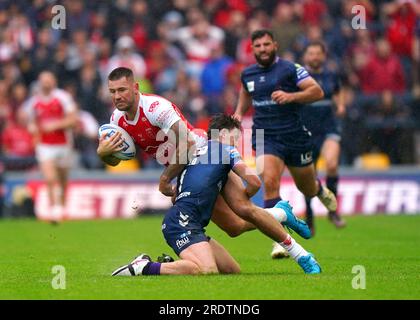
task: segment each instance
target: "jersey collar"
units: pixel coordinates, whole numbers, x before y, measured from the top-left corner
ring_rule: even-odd
[[[141,103],[141,93],[139,93],[139,100],[138,105],[135,116],[133,120],[128,120],[125,114],[124,113],[124,118],[127,123],[131,125],[135,125],[138,121],[140,116],[139,108],[142,108]]]

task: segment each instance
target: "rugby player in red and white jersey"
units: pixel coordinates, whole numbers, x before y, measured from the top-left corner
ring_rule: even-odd
[[[77,119],[77,107],[71,96],[63,90],[57,88],[57,83],[55,75],[49,71],[42,71],[38,77],[38,85],[37,92],[26,102],[25,109],[29,116],[30,121],[29,126],[30,130],[33,134],[36,145],[36,156],[42,173],[46,181],[48,196],[50,204],[50,215],[51,221],[58,222],[64,218],[65,198],[65,192],[68,180],[68,174],[71,163],[73,142],[71,129],[76,125]]]
[[[143,150],[156,158],[158,162],[166,166],[160,178],[159,189],[164,195],[174,197],[177,189],[170,182],[179,175],[196,149],[204,146],[207,142],[207,137],[195,131],[173,103],[160,96],[140,93],[138,83],[134,81],[133,74],[129,68],[120,67],[113,70],[108,77],[108,87],[113,103],[116,108],[111,117],[111,122],[125,129]],[[255,206],[250,200],[246,190],[239,176],[232,173],[220,193],[212,213],[212,221],[231,236],[235,237],[246,231],[257,228],[272,239],[280,239],[282,232],[280,221],[288,220],[287,215],[283,209],[273,208],[266,210]],[[99,157],[106,163],[113,166],[117,165],[121,161],[111,154],[121,150],[120,146],[122,141],[121,133],[117,133],[105,140],[106,133],[100,137],[97,152]],[[165,136],[169,137],[167,142]]]

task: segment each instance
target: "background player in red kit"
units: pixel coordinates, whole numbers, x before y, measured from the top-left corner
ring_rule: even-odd
[[[74,127],[77,121],[77,108],[75,102],[68,93],[63,90],[57,88],[55,75],[48,71],[43,71],[38,77],[38,87],[36,92],[32,98],[30,98],[25,107],[30,119],[30,129],[34,135],[36,146],[36,156],[41,170],[46,182],[50,206],[50,216],[52,221],[59,221],[63,218],[65,205],[65,193],[72,154],[72,139],[71,128]]]

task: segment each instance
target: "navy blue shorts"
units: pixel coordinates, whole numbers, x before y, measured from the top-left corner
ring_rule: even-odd
[[[326,139],[333,139],[340,143],[341,137],[341,127],[339,121],[335,116],[333,111],[331,108],[311,107],[307,107],[310,109],[304,109],[305,111],[302,115],[302,120],[308,130],[311,132],[313,141],[313,158],[315,163],[318,159],[323,145]]]
[[[329,139],[333,139],[339,143],[341,140],[341,131],[335,119],[327,119],[330,121],[325,121],[323,127],[316,127],[310,130],[312,134],[313,140],[313,157],[315,163],[320,156],[321,150],[325,140]]]
[[[313,140],[314,149],[313,150],[313,158],[314,162],[316,162],[320,156],[322,147],[326,139],[332,139],[338,142],[342,141],[341,140],[341,135],[335,132],[331,132],[327,134],[314,135]]]
[[[193,244],[205,241],[206,243],[211,239],[205,235],[205,231],[198,222],[194,220],[194,216],[183,210],[181,211],[177,206],[173,206],[167,213],[164,218],[162,224],[162,232],[167,243],[174,251],[178,256],[185,249]]]
[[[256,152],[256,156],[271,154],[281,158],[287,166],[298,167],[305,167],[313,163],[313,144],[310,131],[302,130],[291,134],[269,135],[264,135],[264,143],[257,137],[253,133],[252,140],[252,147]],[[264,145],[264,151],[260,150],[260,145]]]

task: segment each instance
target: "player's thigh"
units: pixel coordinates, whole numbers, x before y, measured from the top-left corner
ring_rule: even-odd
[[[220,228],[228,234],[229,236],[234,237],[238,236],[248,229],[247,225],[249,224],[244,220],[237,215],[226,202],[224,198],[220,194],[217,198],[214,208],[213,208],[211,220]]]
[[[338,166],[339,162],[340,149],[340,145],[338,141],[334,139],[331,139],[327,138],[323,144],[321,151],[321,154],[325,160],[327,169],[327,172],[332,172],[337,171]]]
[[[40,162],[39,163],[39,167],[43,175],[43,176],[47,183],[53,183],[57,181],[58,181],[58,174],[56,165],[54,160],[52,159],[48,159],[50,160],[44,160]]]
[[[311,197],[315,196],[318,190],[317,180],[316,175],[315,167],[313,163],[309,165],[301,167],[297,167],[289,166],[288,168],[291,174],[298,189],[306,196]]]
[[[217,267],[220,273],[229,274],[236,273],[240,273],[240,267],[238,263],[236,261],[224,247],[214,239],[212,237],[209,241],[209,243],[212,249],[214,257],[215,257],[216,261]]]
[[[274,188],[279,189],[280,185],[280,179],[283,173],[285,168],[285,164],[283,160],[279,157],[271,154],[267,154],[265,155],[261,155],[256,158],[257,171],[260,175],[264,183],[265,187]]]
[[[179,256],[181,259],[190,261],[197,265],[200,269],[200,273],[218,273],[217,265],[213,250],[210,244],[206,240],[201,242],[195,243],[189,246],[180,252]]]
[[[67,184],[69,172],[69,168],[67,167],[62,167],[58,166],[57,169],[58,178],[59,182],[63,185]]]

